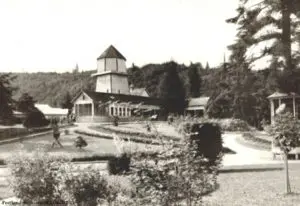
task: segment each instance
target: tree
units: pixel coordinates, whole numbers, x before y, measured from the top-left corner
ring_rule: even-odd
[[[183,113],[185,106],[186,103],[185,98],[185,90],[183,86],[183,84],[180,78],[178,73],[179,69],[180,69],[178,64],[172,61],[164,64],[163,63],[164,70],[165,68],[165,73],[163,77],[160,81],[158,89],[159,91],[159,97],[163,99],[164,99],[164,106],[163,104],[164,109],[168,112],[179,113]]]
[[[25,121],[23,123],[24,127],[28,128],[41,127],[49,125],[50,121],[46,119],[44,115],[41,111],[34,107],[27,115]]]
[[[17,109],[22,112],[27,113],[28,113],[34,109],[35,107],[34,105],[36,101],[34,100],[32,96],[31,96],[27,93],[23,93],[21,97],[19,99],[17,103]]]
[[[240,5],[237,10],[238,14],[236,17],[227,20],[227,22],[238,24],[238,41],[236,45],[242,45],[246,50],[241,54],[245,55],[245,63],[249,64],[250,68],[263,69],[265,68],[284,69],[285,72],[294,70],[300,62],[300,53],[291,49],[292,45],[299,41],[299,32],[296,31],[300,28],[300,23],[299,19],[300,15],[300,3],[296,0],[263,0],[256,4],[249,4],[254,2],[247,0],[240,0]],[[294,85],[295,81],[287,81],[288,85]],[[287,89],[289,93],[295,88],[291,87]],[[261,68],[262,62],[268,66]],[[290,18],[292,14],[294,18]]]
[[[69,92],[67,92],[64,97],[63,102],[62,100],[61,107],[64,109],[68,109],[68,117],[72,112],[73,104],[72,102],[72,98]]]
[[[188,74],[190,85],[190,96],[193,97],[199,97],[201,93],[200,92],[201,82],[201,78],[199,74],[199,71],[197,65],[191,64],[188,69]]]
[[[205,70],[209,70],[210,68],[209,64],[210,63],[206,62]]]
[[[300,123],[298,119],[294,118],[294,117],[291,113],[287,112],[279,114],[275,119],[275,122],[272,126],[270,132],[273,135],[274,139],[273,141],[277,143],[277,144],[283,152],[284,156],[285,169],[286,175],[286,191],[287,193],[291,193],[290,181],[289,179],[288,158],[288,153],[294,148],[300,145],[300,141],[299,137],[300,131]]]
[[[78,74],[79,72],[79,67],[77,63],[76,64],[76,65],[74,69],[72,71],[73,74]]]
[[[12,93],[14,90],[14,89],[11,85],[11,81],[15,78],[10,75],[12,74],[3,74],[1,75],[0,76],[0,122],[1,120],[4,124],[11,123],[11,122],[13,115],[13,107],[14,101],[12,97]]]
[[[132,67],[127,69],[128,77],[129,84],[134,86],[136,88],[140,88],[144,87],[144,78],[142,70],[138,67],[133,64]]]

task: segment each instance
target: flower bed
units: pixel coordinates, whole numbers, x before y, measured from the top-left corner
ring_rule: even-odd
[[[133,129],[124,127],[114,127],[110,125],[97,125],[99,126],[95,126],[89,127],[92,129],[105,132],[114,133],[121,135],[128,135],[132,137],[137,137],[149,139],[157,139],[157,134],[156,134],[153,132],[149,133],[141,131],[134,131]],[[177,141],[180,139],[177,137],[175,137],[162,134],[159,134],[159,136],[165,140],[170,140]]]
[[[75,133],[89,136],[94,137],[102,138],[107,139],[113,139],[113,136],[108,134],[100,134],[96,132],[92,133],[93,132],[88,132],[80,130],[74,130]],[[155,145],[161,145],[156,140],[152,139],[151,140],[147,139],[132,137],[131,135],[130,139],[131,142],[140,143]],[[128,141],[129,139],[126,137],[121,137],[125,140],[123,141]]]

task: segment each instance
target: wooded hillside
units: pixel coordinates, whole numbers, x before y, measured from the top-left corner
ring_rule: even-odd
[[[60,107],[63,98],[68,91],[72,97],[76,95],[82,89],[95,90],[96,79],[91,77],[91,74],[97,72],[94,70],[91,71],[58,73],[53,72],[43,73],[42,72],[36,73],[14,73],[11,75],[17,77],[12,81],[12,85],[17,88],[13,93],[13,97],[16,101],[23,93],[27,93],[33,97],[38,103],[50,104],[52,106]],[[142,87],[146,87],[151,96],[159,97],[158,90],[158,86],[161,79],[166,71],[165,64],[149,64],[139,68],[133,65],[132,67],[128,68],[129,80],[129,84],[133,84],[136,88]],[[189,89],[188,70],[189,66],[174,64],[178,65],[178,72],[186,90],[187,96],[189,95]],[[201,64],[196,64],[199,71],[199,77],[205,74]]]

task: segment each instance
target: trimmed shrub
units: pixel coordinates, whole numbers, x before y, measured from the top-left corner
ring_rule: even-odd
[[[107,166],[108,168],[109,174],[115,175],[125,173],[123,172],[128,172],[130,168],[130,164],[131,158],[127,153],[124,153],[117,157],[112,157],[112,158],[108,160]]]
[[[191,126],[191,134],[190,139],[196,143],[197,145],[197,151],[199,155],[202,155],[207,158],[211,161],[213,162],[217,159],[220,154],[222,150],[222,146],[221,129],[218,124],[210,123],[196,123]]]
[[[25,128],[41,127],[49,125],[50,121],[46,119],[43,113],[37,109],[32,111],[27,115],[27,116],[23,124]]]
[[[114,126],[118,126],[119,124],[119,117],[118,116],[114,116],[113,120],[113,124]]]
[[[78,136],[75,141],[75,146],[76,148],[80,148],[81,150],[82,147],[86,147],[88,145],[86,141],[80,136]]]
[[[64,132],[65,135],[69,135],[70,133],[68,129],[65,129]]]
[[[107,161],[112,158],[116,156],[113,154],[102,154],[100,155],[93,155],[89,156],[75,157],[71,159],[71,162],[77,162],[92,161]]]

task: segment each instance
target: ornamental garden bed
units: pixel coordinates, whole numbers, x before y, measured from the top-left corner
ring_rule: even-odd
[[[104,132],[100,129],[98,129],[94,132],[87,131],[81,130],[74,130],[75,133],[92,137],[100,138],[104,139],[108,139],[113,140],[114,138],[110,131],[111,130],[104,130]],[[130,135],[124,135],[124,134],[121,136],[124,141],[129,141],[137,143],[149,144],[152,145],[160,145],[159,141],[158,141],[154,139],[147,139],[138,137],[134,137]],[[99,133],[99,131],[102,131],[103,133]],[[110,133],[109,134],[105,133],[106,132]]]
[[[147,132],[146,128],[143,128],[142,124],[141,126],[140,124],[140,128],[131,128],[125,125],[121,125],[117,127],[116,127],[112,125],[100,125],[96,126],[92,126],[88,128],[101,132],[104,132],[115,133],[118,135],[125,135],[132,137],[136,137],[146,139],[157,139],[157,134],[153,131],[154,129],[152,128],[151,132]],[[159,135],[162,139],[166,140],[170,140],[177,141],[180,139],[180,135],[174,136],[167,135],[160,132],[159,131]]]
[[[245,144],[251,147],[253,147],[257,149],[270,150],[271,150],[271,141],[263,136],[256,132],[244,132],[242,136],[243,139],[241,140],[243,144]]]

